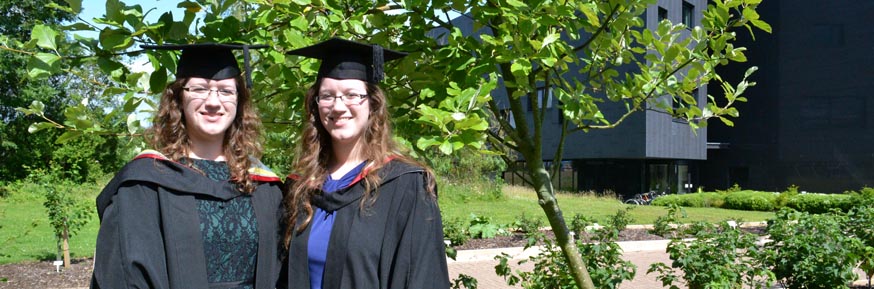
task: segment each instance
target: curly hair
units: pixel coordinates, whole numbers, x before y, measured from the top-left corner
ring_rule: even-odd
[[[242,193],[252,193],[255,188],[255,183],[249,178],[248,169],[251,165],[250,156],[259,157],[262,151],[259,140],[261,124],[251,99],[251,95],[242,77],[235,77],[238,92],[236,117],[225,133],[223,143],[223,154],[227,161],[231,176],[231,180],[237,184]],[[166,87],[161,97],[158,111],[153,120],[153,126],[146,131],[146,138],[151,146],[176,162],[187,160],[190,150],[190,142],[186,127],[186,120],[183,110],[182,89],[190,78],[178,79]]]
[[[283,202],[288,211],[286,215],[287,224],[297,224],[287,230],[285,236],[286,246],[290,241],[291,237],[295,232],[300,233],[308,226],[312,219],[314,212],[311,202],[313,196],[319,192],[328,175],[327,166],[333,156],[331,137],[319,119],[319,110],[316,98],[321,84],[321,79],[306,91],[304,102],[306,122],[301,135],[293,168],[302,178],[293,182],[288,186]],[[367,90],[370,112],[367,127],[363,134],[364,141],[361,152],[362,158],[371,162],[367,165],[369,172],[364,178],[365,192],[360,202],[361,210],[374,203],[378,195],[378,189],[381,179],[376,172],[385,165],[388,158],[422,167],[426,170],[427,190],[436,198],[436,192],[433,175],[428,167],[403,154],[392,138],[391,125],[384,91],[374,84],[367,83]],[[296,222],[299,218],[303,218],[301,223]]]

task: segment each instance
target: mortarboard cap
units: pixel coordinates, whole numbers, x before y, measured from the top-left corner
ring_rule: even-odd
[[[288,54],[316,58],[322,60],[318,74],[318,78],[326,77],[340,79],[356,79],[375,84],[380,82],[384,77],[383,67],[385,62],[401,58],[407,55],[407,53],[382,48],[380,45],[360,43],[338,38],[333,38],[320,43],[286,52]]]
[[[244,61],[246,69],[246,79],[248,87],[252,87],[249,65],[249,49],[255,49],[266,48],[266,45],[229,44],[209,43],[200,43],[198,44],[177,44],[155,45],[143,45],[140,47],[145,49],[166,50],[181,50],[182,52],[177,65],[176,78],[198,77],[216,80],[231,78],[240,75],[241,71],[238,65],[236,57],[232,54],[232,50],[243,49]]]

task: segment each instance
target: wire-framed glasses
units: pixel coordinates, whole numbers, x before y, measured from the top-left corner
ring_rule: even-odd
[[[223,102],[232,102],[237,100],[237,91],[232,89],[222,88],[212,89],[200,86],[190,86],[188,87],[183,87],[183,90],[188,91],[190,98],[201,99],[205,99],[209,97],[213,91],[215,92],[219,99]]]
[[[337,96],[326,94],[319,95],[315,98],[320,106],[330,106],[334,104],[336,99],[341,99],[345,105],[351,105],[360,104],[362,99],[363,99],[369,96],[365,94],[350,93],[345,95],[337,95]]]

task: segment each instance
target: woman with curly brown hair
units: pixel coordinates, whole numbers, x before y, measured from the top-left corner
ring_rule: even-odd
[[[316,82],[305,95],[305,125],[294,170],[299,174],[288,177],[285,205],[289,212],[285,241],[289,248],[287,277],[280,278],[281,288],[330,289],[351,288],[449,288],[449,284],[440,212],[437,204],[434,177],[429,169],[401,153],[392,139],[386,95],[377,85],[383,76],[382,62],[400,58],[406,54],[370,45],[336,38],[288,53],[322,59]]]
[[[248,59],[248,48],[261,48],[252,45],[210,44],[143,46],[150,49],[182,50],[176,73],[177,78],[164,89],[153,124],[146,134],[154,149],[142,152],[118,173],[97,198],[98,212],[101,220],[91,288],[275,288],[279,272],[281,186],[280,179],[256,159],[261,153],[259,142],[260,121],[255,112],[247,84],[231,50],[242,49]]]

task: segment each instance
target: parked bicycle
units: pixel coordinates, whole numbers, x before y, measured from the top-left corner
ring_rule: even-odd
[[[626,204],[643,205],[649,205],[655,199],[662,196],[666,195],[668,193],[664,192],[649,191],[645,193],[639,194],[635,194],[635,196],[631,198],[624,201]]]

